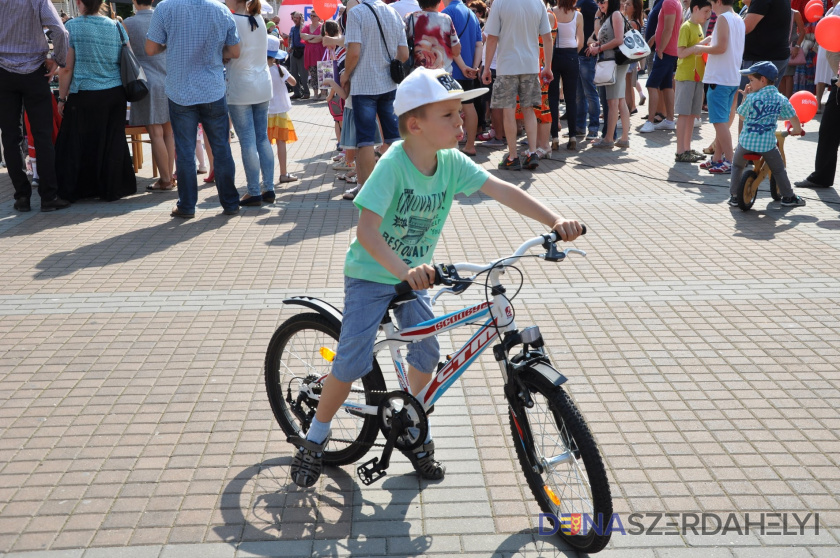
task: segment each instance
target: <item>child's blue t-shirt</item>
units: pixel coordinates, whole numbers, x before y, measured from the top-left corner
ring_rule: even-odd
[[[360,210],[367,209],[382,217],[382,223],[379,230],[387,244],[411,267],[432,263],[433,253],[456,193],[468,195],[480,190],[490,174],[456,149],[441,150],[437,154],[437,168],[433,176],[425,176],[413,164],[403,149],[403,142],[397,142],[391,146],[378,162],[373,172],[355,199],[355,204]],[[347,252],[344,271],[346,276],[384,284],[396,284],[401,281],[376,262],[355,237]]]
[[[759,153],[763,153],[769,151],[775,147],[776,141],[775,133],[778,119],[787,119],[797,116],[789,100],[780,93],[775,86],[767,85],[759,90],[746,96],[743,103],[737,109],[738,114],[744,118],[744,125],[738,140],[740,145],[746,150]]]

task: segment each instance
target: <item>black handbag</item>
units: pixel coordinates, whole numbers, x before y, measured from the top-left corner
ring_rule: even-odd
[[[364,4],[373,14],[377,22],[384,47],[390,63],[389,69],[390,71],[390,76],[393,81],[398,84],[404,80],[406,76],[406,72],[403,63],[396,59],[391,57],[380,21],[376,12],[370,5]]]
[[[120,74],[127,102],[133,102],[140,101],[148,95],[149,91],[148,83],[144,71],[130,47],[127,40],[123,35],[122,24],[116,23],[117,28],[121,43],[120,66]]]
[[[305,47],[303,46],[293,46],[292,49],[292,56],[297,59],[300,59],[304,57]]]

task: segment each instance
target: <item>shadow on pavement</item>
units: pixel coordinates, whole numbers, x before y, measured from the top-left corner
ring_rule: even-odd
[[[557,558],[561,557],[576,558],[590,555],[578,552],[567,545],[557,536],[540,535],[536,529],[523,529],[502,541],[492,553],[492,558]]]
[[[390,477],[374,489],[391,493],[384,505],[363,500],[361,486],[344,470],[337,467],[328,467],[318,488],[300,489],[287,477],[291,456],[269,460],[246,468],[228,483],[222,494],[220,510],[224,524],[212,528],[220,539],[251,556],[278,556],[282,542],[313,540],[315,556],[323,557],[380,555],[380,542],[369,543],[387,538],[388,553],[403,556],[421,556],[430,548],[434,537],[426,535],[411,536],[411,527],[421,519],[405,519],[408,508],[420,505],[416,501],[420,486],[406,481],[403,476]]]
[[[203,234],[225,226],[230,218],[220,214],[213,217],[186,221],[173,218],[164,223],[143,229],[130,231],[73,250],[52,253],[37,263],[35,267],[40,271],[33,276],[37,280],[46,280],[70,274],[82,269],[115,265],[143,258],[152,254],[166,250],[182,242],[191,240]],[[74,215],[74,222],[62,221],[62,226],[67,226],[91,222],[91,215]]]
[[[729,207],[732,214],[736,231],[733,236],[763,241],[775,239],[776,235],[804,223],[814,223],[819,220],[815,217],[801,213],[807,211],[807,207],[782,208],[779,203],[771,200],[767,203],[765,209],[755,209],[762,204],[762,200],[758,199],[752,210],[745,212],[736,207]]]

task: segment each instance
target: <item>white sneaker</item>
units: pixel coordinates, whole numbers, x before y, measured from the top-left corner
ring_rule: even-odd
[[[675,123],[671,120],[666,119],[655,125],[652,127],[656,130],[675,130],[676,128]]]
[[[695,118],[694,125],[695,128],[697,128],[701,127],[702,123],[702,119],[700,118]]]
[[[650,133],[656,130],[657,129],[653,123],[649,121],[646,121],[642,127],[639,130],[640,133]]]

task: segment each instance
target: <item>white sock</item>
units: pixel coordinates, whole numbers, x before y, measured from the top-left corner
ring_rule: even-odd
[[[311,424],[306,436],[306,440],[320,444],[324,441],[329,433],[331,422],[320,422],[317,418],[313,417]]]

